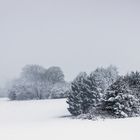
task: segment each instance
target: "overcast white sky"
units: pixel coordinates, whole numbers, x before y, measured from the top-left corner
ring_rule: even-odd
[[[60,66],[64,71],[67,80],[71,80],[81,71],[92,71],[98,66],[106,66],[110,64],[118,65],[120,73],[123,73],[132,70],[140,70],[140,4],[139,0],[92,0],[17,0],[0,0],[0,78],[3,83],[4,79],[12,78],[19,74],[22,67],[26,64],[39,64],[47,68],[48,67],[54,65]]]

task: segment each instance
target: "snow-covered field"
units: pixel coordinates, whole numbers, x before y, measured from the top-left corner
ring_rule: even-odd
[[[96,121],[71,119],[68,111],[67,110],[67,105],[65,99],[51,100],[29,101],[9,101],[6,99],[1,99],[0,102],[0,140],[91,140],[140,140],[140,118],[123,119],[109,120],[100,120]]]

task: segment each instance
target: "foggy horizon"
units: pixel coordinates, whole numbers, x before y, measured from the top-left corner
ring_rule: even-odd
[[[125,1],[125,0],[114,2],[116,1],[90,0],[78,0],[74,1],[56,0],[23,0],[25,1],[12,0],[14,1],[6,0],[0,2],[0,63],[1,67],[0,74],[0,86],[8,80],[17,77],[21,71],[22,68],[27,64],[37,64],[47,68],[51,66],[59,66],[64,71],[66,81],[72,81],[79,72],[84,71],[89,72],[100,66],[107,66],[111,64],[117,66],[120,73],[126,73],[132,70],[136,70],[140,71],[140,66],[139,62],[140,58],[139,52],[140,42],[139,36],[140,36],[140,1]]]

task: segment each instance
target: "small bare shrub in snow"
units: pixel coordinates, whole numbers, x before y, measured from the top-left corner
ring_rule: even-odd
[[[49,98],[52,99],[65,98],[69,95],[68,94],[70,87],[69,83],[63,82],[59,83],[56,83],[50,90],[48,99]]]

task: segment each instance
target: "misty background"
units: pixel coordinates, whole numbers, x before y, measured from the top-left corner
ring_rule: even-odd
[[[140,2],[137,0],[106,1],[100,0],[24,0],[20,1],[16,0],[4,0],[0,2],[0,86],[3,86],[7,80],[17,77],[21,71],[22,67],[27,64],[38,64],[47,68],[51,66],[60,66],[64,72],[66,80],[70,81],[81,71],[85,71],[89,72],[100,66],[107,66],[111,64],[116,65],[121,73],[125,73],[134,70],[140,70],[140,62],[139,64],[140,56],[140,17]]]

